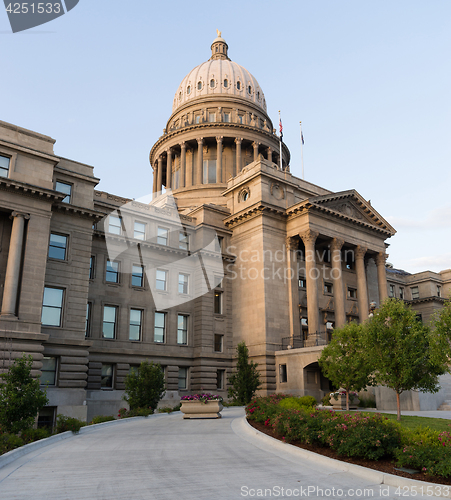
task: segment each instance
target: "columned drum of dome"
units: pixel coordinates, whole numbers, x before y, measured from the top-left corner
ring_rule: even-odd
[[[228,45],[218,31],[218,37],[212,42],[210,59],[196,67],[183,79],[175,94],[172,111],[163,134],[154,145],[150,153],[150,162],[157,180],[154,184],[154,195],[163,187],[172,189],[181,210],[197,205],[200,198],[206,203],[225,205],[225,201],[221,194],[226,188],[228,180],[240,173],[243,168],[261,157],[274,164],[274,168],[280,168],[280,144],[272,122],[267,113],[264,93],[255,77],[246,69],[231,60],[228,55]],[[282,151],[282,169],[288,169],[290,157],[289,149],[283,144]],[[172,151],[173,156],[168,160],[168,151]]]

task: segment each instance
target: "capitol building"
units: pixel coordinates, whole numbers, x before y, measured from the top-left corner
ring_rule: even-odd
[[[410,274],[387,264],[387,243],[396,231],[356,189],[334,192],[293,176],[290,171],[290,151],[281,141],[267,112],[265,95],[256,78],[249,71],[230,59],[228,45],[219,32],[212,44],[210,58],[190,71],[177,87],[163,135],[151,146],[149,158],[153,173],[152,202],[144,203],[94,189],[99,182],[92,166],[55,155],[53,138],[0,121],[0,371],[7,370],[13,360],[24,353],[32,355],[34,374],[47,389],[49,404],[38,416],[42,426],[54,421],[57,412],[87,420],[98,414],[112,415],[123,405],[124,378],[144,360],[161,363],[167,386],[164,404],[176,404],[182,395],[203,390],[227,395],[228,378],[232,374],[237,343],[244,341],[258,367],[262,383],[261,394],[277,392],[314,395],[318,400],[332,388],[318,367],[318,359],[336,329],[351,321],[366,321],[372,303],[377,306],[389,297],[398,297],[411,304],[425,323],[451,292],[451,270]],[[406,409],[426,409],[418,393],[405,394]],[[427,403],[435,409],[449,398],[445,388]],[[391,403],[379,397],[378,408],[388,408]]]

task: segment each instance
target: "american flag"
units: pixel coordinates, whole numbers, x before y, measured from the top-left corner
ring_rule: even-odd
[[[280,137],[281,142],[283,138],[283,128],[281,118],[279,118],[279,125]]]

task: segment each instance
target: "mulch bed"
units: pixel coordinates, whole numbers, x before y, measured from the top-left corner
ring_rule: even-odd
[[[412,474],[396,470],[394,462],[390,459],[381,459],[377,461],[354,457],[348,457],[340,456],[333,450],[329,448],[306,444],[299,442],[292,442],[291,445],[334,459],[349,463],[380,471],[381,472],[416,480],[445,485],[451,485],[451,478],[446,478],[433,476],[429,476],[422,472]],[[253,421],[247,421],[252,427],[265,434],[281,441],[283,441],[281,436],[275,435],[272,427]]]

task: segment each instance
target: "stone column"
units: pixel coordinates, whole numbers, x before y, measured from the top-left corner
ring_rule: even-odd
[[[166,187],[167,189],[171,189],[172,184],[172,150],[170,147],[167,151],[167,156],[166,177]]]
[[[192,151],[194,151],[189,148],[186,148],[185,155],[185,187],[189,187],[193,185],[193,164],[192,166],[193,156]],[[186,160],[186,155],[188,154],[189,161]]]
[[[217,146],[217,151],[216,172],[216,182],[218,183],[222,182],[222,144],[223,138],[222,136],[218,136],[217,138],[216,136]]]
[[[185,187],[185,179],[186,159],[186,144],[187,143],[183,142],[180,145],[181,149],[180,164],[180,186],[178,186],[182,188]]]
[[[316,344],[316,340],[319,336],[319,319],[318,286],[319,271],[316,266],[316,262],[315,243],[319,233],[309,229],[300,235],[305,245],[306,288],[307,296],[308,330],[309,336],[308,343],[309,345]]]
[[[199,185],[202,184],[203,159],[203,138],[199,138],[197,139],[198,145],[198,153],[196,175],[195,184]]]
[[[270,162],[274,161],[272,159],[272,148],[270,147],[268,147],[267,152],[268,161]]]
[[[163,163],[163,159],[161,155],[160,155],[158,159],[158,163],[157,182],[157,192],[160,192],[161,194],[162,188],[162,179]]]
[[[385,262],[388,256],[385,252],[379,252],[376,257],[377,273],[378,280],[379,300],[379,305],[380,307],[388,297]]]
[[[367,286],[366,273],[364,259],[367,249],[359,245],[356,249],[355,253],[355,257],[357,280],[357,290],[359,310],[360,323],[368,319],[369,309],[368,295]]]
[[[254,141],[252,145],[253,147],[253,153],[254,157],[253,160],[256,161],[257,161],[258,157],[258,150],[260,143],[255,142]]]
[[[14,211],[11,216],[13,222],[6,270],[1,313],[1,316],[9,317],[11,318],[16,317],[21,262],[23,251],[24,235],[25,219],[29,219],[28,215]]]
[[[154,199],[156,195],[157,191],[157,180],[158,170],[157,163],[154,164],[153,175],[153,180],[152,195],[152,199]]]
[[[234,176],[241,172],[242,168],[241,149],[242,142],[242,138],[237,138],[235,139],[236,147],[236,172],[234,172]]]
[[[330,248],[331,250],[331,261],[332,263],[331,276],[333,280],[334,307],[335,319],[335,328],[338,328],[346,324],[345,298],[343,286],[343,275],[342,266],[341,249],[345,241],[335,238],[331,242]]]
[[[289,310],[290,330],[290,334],[291,338],[300,336],[299,298],[299,292],[298,281],[299,275],[297,263],[298,238],[289,237],[286,239],[287,257],[287,269],[290,277],[288,285]]]

